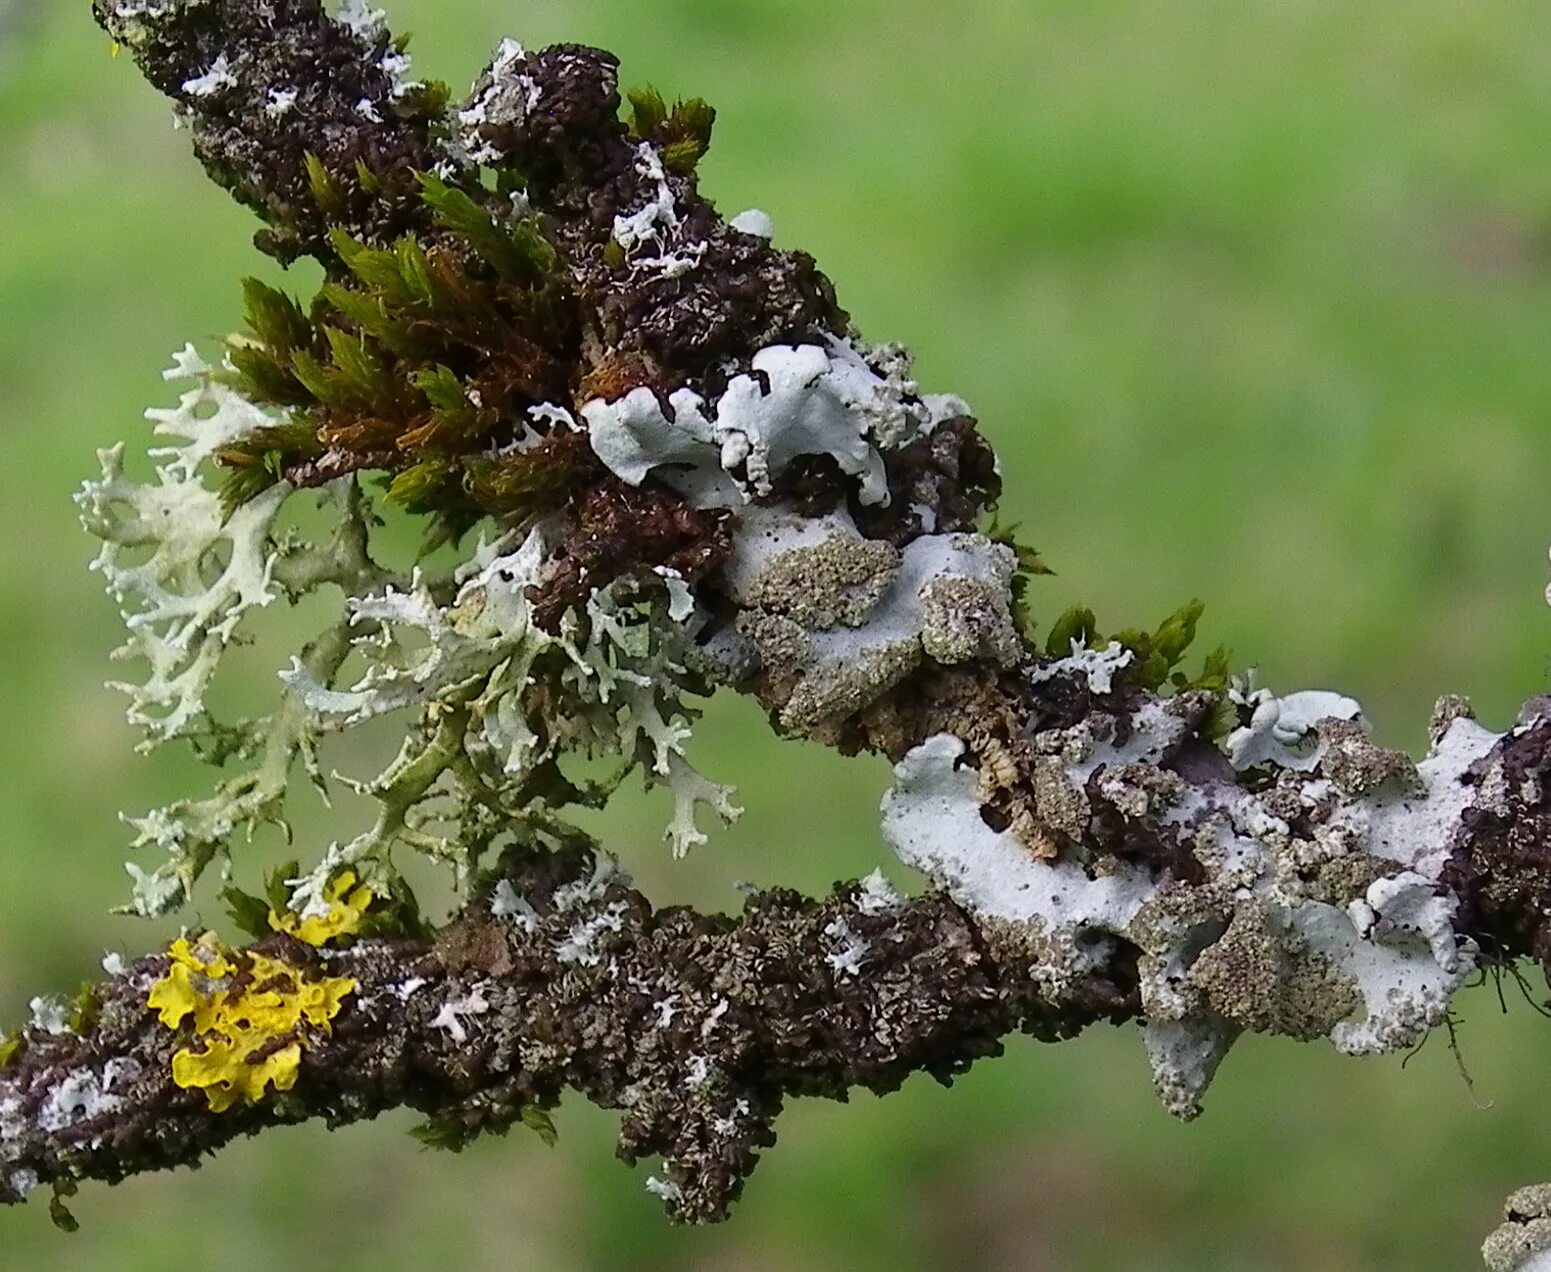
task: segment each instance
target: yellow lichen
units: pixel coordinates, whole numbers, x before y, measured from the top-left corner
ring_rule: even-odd
[[[146,1001],[166,1027],[177,1030],[192,1021],[193,1043],[173,1055],[172,1076],[179,1087],[204,1090],[210,1109],[220,1112],[239,1102],[261,1101],[269,1090],[288,1091],[296,1081],[302,1052],[317,1030],[328,1031],[346,996],[358,987],[351,978],[309,978],[307,971],[250,950],[234,953],[208,933],[192,944],[184,937],[171,944],[169,972],[152,986]]]
[[[360,929],[364,915],[374,898],[372,890],[366,885],[357,883],[357,876],[351,871],[344,871],[330,883],[324,896],[330,907],[326,915],[302,917],[290,911],[270,910],[268,918],[271,929],[289,934],[308,944],[320,947],[339,937],[355,935]]]

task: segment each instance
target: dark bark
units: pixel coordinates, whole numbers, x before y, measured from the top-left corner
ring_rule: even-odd
[[[535,910],[532,920],[495,917],[486,890],[432,941],[368,940],[326,956],[326,973],[358,981],[329,1033],[309,1034],[293,1091],[214,1113],[201,1091],[181,1088],[172,1080],[172,1056],[192,1040],[188,1028],[168,1029],[147,1005],[148,990],[170,967],[165,954],[142,958],[96,989],[94,1021],[78,1034],[29,1029],[21,1052],[0,1074],[0,1199],[14,1202],[38,1185],[86,1179],[117,1181],[142,1172],[192,1164],[239,1136],[315,1117],[339,1126],[404,1106],[432,1116],[433,1138],[450,1146],[514,1124],[528,1107],[548,1108],[568,1089],[625,1114],[618,1153],[627,1161],[660,1154],[666,1159],[665,1199],[674,1217],[697,1222],[722,1218],[774,1134],[773,1121],[791,1094],[843,1099],[853,1086],[887,1093],[918,1071],[946,1083],[1019,1029],[1045,1040],[1065,1039],[1097,1020],[1122,1020],[1135,1011],[1134,987],[1124,966],[1086,979],[1058,1002],[1043,996],[1027,977],[1028,953],[1007,933],[987,929],[939,893],[878,908],[858,905],[858,885],[842,886],[825,902],[778,890],[753,896],[737,919],[674,908],[656,912],[619,874],[599,876],[591,859],[572,852],[532,857],[512,868],[508,882]],[[75,1116],[57,1093],[83,1086],[106,1089],[114,1107],[93,1116]],[[256,948],[300,968],[318,965],[319,951],[277,935]],[[842,941],[841,931],[866,944],[860,973],[850,974],[826,958]]]

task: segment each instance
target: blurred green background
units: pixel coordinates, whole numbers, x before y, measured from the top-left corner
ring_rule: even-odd
[[[1551,617],[1543,604],[1551,402],[1551,38],[1532,0],[1278,0],[1274,4],[1092,0],[551,0],[392,0],[395,28],[413,31],[420,72],[466,83],[499,36],[600,43],[623,56],[625,82],[709,97],[723,112],[703,185],[729,214],[755,204],[775,216],[779,242],[814,250],[869,336],[913,344],[924,384],[968,396],[1004,457],[1010,511],[1060,572],[1035,592],[1044,614],[1081,599],[1114,626],[1154,621],[1194,594],[1207,600],[1206,642],[1226,641],[1275,688],[1334,685],[1361,697],[1386,742],[1415,746],[1437,692],[1469,692],[1488,723],[1505,727],[1518,700],[1547,688]],[[204,1170],[83,1192],[78,1236],[56,1234],[42,1205],[0,1214],[0,1265],[73,1268],[868,1269],[1467,1269],[1507,1190],[1551,1175],[1547,1022],[1484,988],[1463,998],[1460,1043],[1476,1085],[1474,1102],[1441,1037],[1412,1060],[1348,1061],[1321,1047],[1249,1039],[1230,1057],[1197,1125],[1174,1125],[1154,1102],[1134,1031],[1106,1030],[1054,1049],[1016,1040],[949,1092],[920,1079],[886,1101],[794,1105],[731,1224],[676,1231],[611,1151],[612,1116],[568,1102],[555,1151],[519,1134],[454,1157],[421,1152],[400,1116],[332,1135],[307,1127],[232,1148]],[[90,976],[104,948],[143,950],[165,930],[103,913],[122,896],[120,808],[136,812],[206,786],[184,755],[135,756],[118,697],[100,687],[117,630],[69,499],[100,445],[148,437],[139,413],[173,394],[158,378],[170,349],[235,325],[238,275],[259,268],[248,217],[205,181],[160,99],[90,23],[87,0],[44,0],[0,49],[0,624],[4,837],[0,858],[0,1019],[18,1020],[30,994]],[[741,878],[822,889],[881,860],[874,815],[887,768],[774,741],[747,705],[716,703],[701,737],[703,768],[740,786],[749,814],[687,865],[666,860],[660,796],[627,800],[604,827],[653,898],[734,907]],[[303,795],[300,835],[320,848],[361,810],[314,813]]]

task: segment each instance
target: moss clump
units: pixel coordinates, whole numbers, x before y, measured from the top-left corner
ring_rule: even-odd
[[[1203,691],[1218,695],[1219,707],[1204,725],[1204,734],[1212,739],[1227,735],[1236,721],[1227,696],[1231,677],[1231,652],[1221,645],[1205,656],[1200,671],[1192,676],[1183,669],[1184,659],[1196,640],[1198,624],[1205,607],[1201,601],[1193,600],[1166,618],[1152,633],[1138,628],[1123,629],[1108,636],[1101,636],[1093,610],[1083,606],[1070,607],[1053,623],[1046,642],[1046,653],[1055,658],[1067,656],[1074,648],[1100,649],[1115,641],[1134,655],[1130,663],[1113,674],[1117,688],[1123,686],[1155,693],[1171,690],[1179,693]]]
[[[251,399],[288,410],[285,422],[252,433],[216,457],[228,471],[225,504],[233,509],[282,479],[306,487],[361,469],[385,473],[390,500],[435,518],[454,535],[487,514],[519,520],[554,507],[598,471],[579,433],[568,430],[560,410],[530,414],[534,407],[572,403],[581,336],[578,308],[558,253],[533,217],[493,210],[499,200],[421,174],[420,193],[437,227],[432,234],[374,246],[335,226],[329,235],[336,259],[331,276],[308,308],[254,278],[244,283],[247,331],[230,342],[231,381]],[[343,199],[336,176],[314,167],[313,191],[322,209]]]
[[[664,168],[686,176],[692,173],[709,149],[716,117],[716,110],[701,98],[681,99],[670,109],[659,91],[649,86],[628,93],[631,110],[630,131],[635,138],[654,142],[660,147]]]

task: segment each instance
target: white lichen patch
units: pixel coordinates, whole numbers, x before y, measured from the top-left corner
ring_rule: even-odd
[[[85,1067],[68,1071],[53,1086],[38,1109],[37,1123],[45,1132],[56,1133],[112,1112],[122,1107],[122,1096],[113,1092],[115,1085],[131,1074],[134,1061],[115,1057],[106,1062],[101,1072]]]
[[[491,1005],[484,996],[481,987],[475,986],[463,995],[445,1001],[429,1026],[444,1031],[454,1043],[461,1044],[467,1041],[470,1022],[474,1018],[488,1013]]]
[[[29,1024],[31,1028],[53,1035],[64,1035],[72,1032],[70,1021],[72,1012],[70,1005],[58,996],[36,996],[29,1001]]]
[[[1134,714],[1121,746],[1103,738],[1041,737],[1041,763],[1056,769],[1064,789],[1096,791],[1124,815],[1182,839],[1205,872],[1199,883],[1171,882],[1117,860],[1086,870],[1068,860],[1038,861],[1012,832],[993,830],[980,815],[980,784],[960,739],[942,734],[913,749],[895,769],[895,785],[884,801],[884,833],[903,861],[921,870],[968,908],[1025,932],[1037,976],[1056,995],[1107,956],[1118,940],[1138,950],[1144,1040],[1161,1096],[1172,1111],[1190,1117],[1232,1041],[1244,1030],[1326,1038],[1347,1054],[1393,1052],[1411,1046],[1444,1019],[1453,995],[1477,966],[1475,949],[1454,931],[1456,902],[1441,881],[1455,829],[1483,786],[1461,780],[1499,740],[1467,718],[1454,719],[1409,780],[1338,785],[1304,769],[1308,756],[1295,750],[1283,781],[1259,794],[1222,781],[1185,782],[1160,767],[1187,735],[1181,713],[1151,701]],[[1311,725],[1348,709],[1345,702],[1319,698],[1294,707],[1292,716]],[[1082,841],[1090,809],[1084,797],[1064,833]],[[1295,835],[1287,817],[1300,810],[1316,819],[1316,828]],[[1370,745],[1374,765],[1391,769],[1394,760]],[[1347,766],[1358,747],[1348,738]]]
[[[825,926],[824,933],[831,945],[824,960],[838,980],[854,979],[861,974],[868,952],[868,943],[842,918],[837,918]]]
[[[1089,649],[1079,639],[1073,639],[1070,655],[1043,665],[1030,675],[1031,684],[1062,677],[1080,678],[1095,695],[1106,695],[1112,692],[1115,675],[1134,661],[1134,653],[1113,640],[1101,649]]]
[[[856,900],[857,908],[862,914],[873,916],[892,912],[904,903],[904,898],[878,868],[862,879]]]
[[[523,897],[518,894],[509,880],[503,879],[497,883],[492,895],[491,911],[494,916],[508,920],[521,930],[530,934],[537,931],[541,920],[535,908]]]
[[[1301,691],[1279,698],[1263,687],[1256,686],[1252,675],[1242,681],[1236,679],[1229,695],[1234,705],[1252,710],[1251,722],[1234,730],[1225,741],[1226,750],[1235,768],[1241,770],[1267,764],[1304,771],[1317,767],[1322,753],[1317,738],[1317,725],[1326,718],[1347,721],[1360,719],[1361,707],[1355,700],[1329,691]]]
[[[283,118],[295,109],[299,96],[299,91],[294,88],[271,88],[268,92],[268,100],[265,107],[265,114],[272,119]]]
[[[881,541],[864,539],[844,511],[809,519],[784,510],[755,508],[742,517],[726,574],[728,593],[742,610],[736,627],[750,651],[746,658],[736,646],[726,646],[726,678],[734,679],[739,666],[760,665],[779,704],[782,728],[810,735],[866,706],[906,677],[928,657],[946,666],[981,661],[1011,666],[1023,652],[1011,613],[1011,584],[1017,561],[1009,548],[970,534],[923,536],[900,551]]]
[[[607,933],[617,933],[623,930],[626,905],[622,902],[614,902],[600,912],[578,921],[555,947],[555,954],[560,963],[589,968],[599,966],[604,958],[600,943]]]
[[[386,31],[386,13],[366,0],[343,0],[335,17],[335,21],[344,26],[364,42],[373,42]]]
[[[482,136],[481,130],[488,126],[522,129],[542,99],[542,90],[532,77],[516,69],[526,56],[525,48],[516,40],[503,38],[485,75],[481,80],[472,99],[455,117],[451,148],[459,159],[478,164],[496,163],[502,159],[502,151]]]
[[[624,480],[637,485],[654,470],[699,506],[724,506],[771,493],[772,482],[800,456],[827,456],[858,482],[862,503],[883,503],[889,498],[881,453],[907,445],[943,419],[919,394],[905,354],[890,346],[866,351],[835,337],[825,345],[776,345],[754,354],[749,374],[736,376],[713,404],[689,389],[677,390],[664,405],[650,389],[638,389],[615,401],[595,399],[582,407],[593,448],[601,461]],[[656,260],[665,267],[687,268],[682,259],[663,253]],[[624,227],[637,243],[647,235],[647,220],[632,228]],[[659,207],[649,222],[656,228],[664,214]]]
[[[681,228],[681,219],[661,156],[656,146],[648,142],[638,144],[635,169],[649,184],[650,194],[643,204],[632,212],[618,214],[614,223],[613,238],[628,255],[632,255],[648,242],[665,248]]]
[[[1156,889],[1140,871],[1119,871],[1091,879],[1074,864],[1040,862],[1010,833],[992,830],[981,817],[977,775],[971,766],[958,764],[967,748],[954,736],[940,733],[915,748],[895,768],[895,784],[883,801],[883,833],[902,861],[928,875],[959,902],[980,915],[1026,925],[1046,951],[1037,964],[1037,974],[1057,993],[1085,970],[1097,965],[1113,947],[1105,934],[1122,934]]]
[[[677,1183],[654,1176],[647,1178],[644,1186],[647,1192],[661,1200],[670,1203],[679,1201],[682,1197],[682,1190]]]
[[[227,88],[236,86],[238,81],[231,68],[227,55],[223,53],[219,55],[209,69],[200,76],[189,79],[182,84],[182,90],[191,96],[200,97],[212,96]]]
[[[769,240],[774,238],[775,230],[774,221],[769,214],[758,208],[750,208],[734,216],[728,223],[730,227],[742,233]]]

